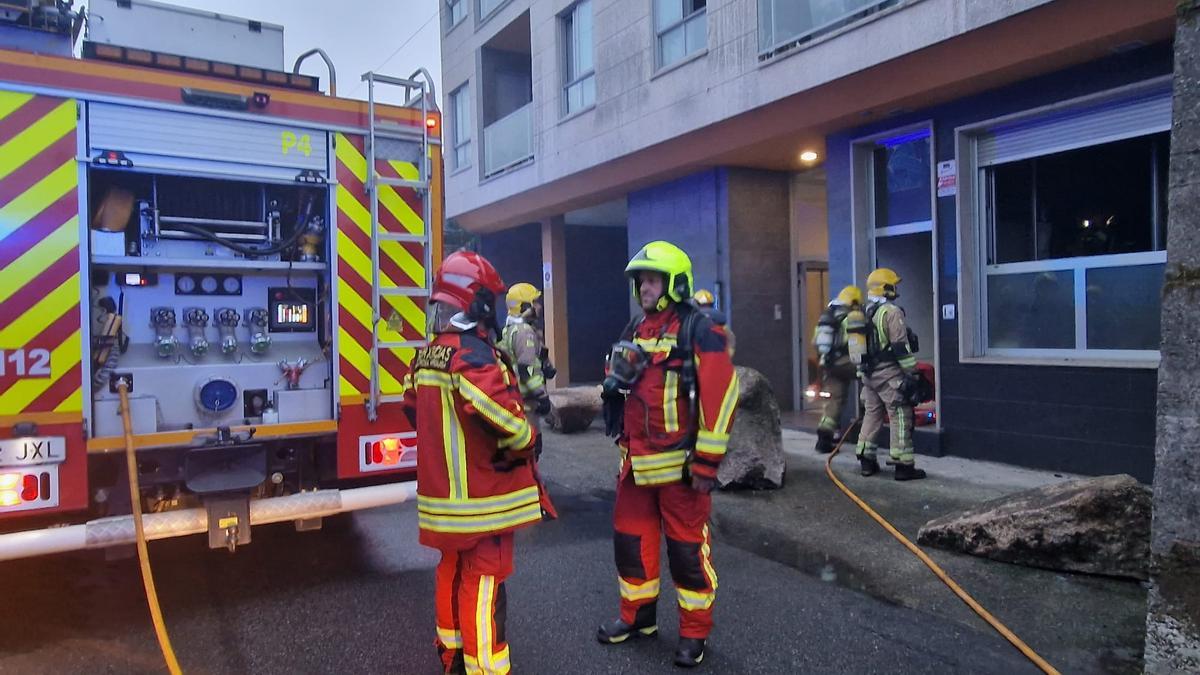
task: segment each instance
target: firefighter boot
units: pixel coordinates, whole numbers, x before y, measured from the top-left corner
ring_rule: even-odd
[[[927,474],[924,470],[915,468],[914,464],[905,464],[897,463],[895,466],[895,474],[894,479],[897,481],[907,481],[925,479]]]
[[[834,434],[833,430],[825,429],[817,429],[817,441],[815,447],[815,451],[822,454],[827,454],[833,451],[834,447]]]
[[[704,639],[690,638],[680,638],[674,661],[676,666],[687,668],[692,668],[700,665],[704,658],[706,641]]]
[[[879,463],[875,457],[863,454],[858,456],[861,468],[860,472],[862,476],[867,477],[874,475],[880,471]]]
[[[597,634],[598,641],[604,644],[619,644],[632,637],[653,637],[657,634],[658,628],[656,624],[631,625],[618,618],[600,625]]]

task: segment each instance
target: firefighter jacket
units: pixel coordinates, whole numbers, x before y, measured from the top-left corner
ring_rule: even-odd
[[[542,520],[539,486],[528,457],[537,435],[524,416],[524,408],[511,371],[495,347],[474,330],[436,334],[428,347],[419,351],[405,380],[404,406],[418,433],[418,512],[421,544],[439,548],[465,548],[482,536],[508,532]]]
[[[868,324],[868,372],[908,373],[913,372],[918,364],[915,354],[917,350],[916,337],[907,326],[903,309],[889,301],[871,297],[867,310]]]
[[[632,387],[625,401],[623,432],[617,443],[622,451],[622,477],[631,471],[637,485],[665,485],[683,481],[686,463],[691,474],[715,479],[717,469],[725,454],[738,400],[738,380],[728,352],[724,329],[698,312],[691,320],[693,328],[689,356],[680,347],[680,333],[685,320],[675,305],[665,311],[648,315],[633,328],[633,341],[648,355],[648,365]],[[695,410],[693,414],[686,378],[689,370],[683,366],[688,358],[694,363]]]
[[[546,396],[545,379],[541,357],[543,349],[542,340],[537,331],[532,325],[517,317],[509,317],[503,332],[503,336],[500,347],[507,355],[514,366],[520,391],[525,400],[535,400]]]

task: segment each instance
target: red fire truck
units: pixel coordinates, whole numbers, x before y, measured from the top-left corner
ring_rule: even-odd
[[[404,79],[364,74],[365,102],[337,97],[334,66],[319,48],[285,68],[282,27],[140,0],[91,0],[86,17],[65,0],[0,0],[0,560],[132,543],[135,537],[125,452],[136,452],[136,481],[148,539],[206,533],[213,548],[249,543],[252,525],[293,522],[300,529],[317,528],[324,516],[412,499],[416,436],[399,410],[400,383],[425,334],[425,309],[433,261],[440,260],[442,213],[441,119],[426,70]],[[311,54],[325,58],[330,81],[299,72]],[[401,105],[378,104],[382,91],[393,91]]]

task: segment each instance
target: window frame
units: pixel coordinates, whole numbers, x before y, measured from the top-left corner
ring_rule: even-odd
[[[825,36],[855,29],[888,13],[919,1],[920,0],[874,0],[869,5],[844,14],[838,18],[811,29],[779,40],[768,46],[763,44],[762,24],[756,25],[759,60],[765,60],[794,51],[797,47],[811,43]],[[774,10],[777,3],[789,0],[756,0],[756,9],[761,17],[764,3],[771,5],[772,19],[772,31],[774,35]]]
[[[559,34],[561,38],[560,65],[562,74],[560,115],[564,119],[578,115],[595,107],[596,103],[595,78],[596,74],[595,63],[595,21],[594,0],[579,0],[559,14]],[[575,40],[574,32],[576,21],[576,13],[584,3],[588,5],[591,15],[593,40],[590,46],[592,53],[592,62],[589,70],[570,79],[572,58],[571,58]],[[593,96],[590,102],[574,110],[570,108],[570,89],[588,79],[593,79]]]
[[[654,53],[656,74],[678,67],[698,58],[708,50],[707,19],[708,0],[705,0],[705,6],[665,26],[659,26],[657,22],[658,6],[660,2],[677,2],[683,5],[692,0],[651,0],[651,25],[654,32]],[[684,36],[685,52],[681,57],[668,63],[663,62],[661,47],[663,36],[679,28],[683,28]],[[703,45],[691,51],[686,50],[687,25],[702,16],[704,17],[705,25],[705,40]]]
[[[478,26],[481,26],[503,10],[513,0],[496,0],[496,5],[488,12],[483,12],[483,3],[489,0],[473,0],[476,6],[476,10],[478,14]]]
[[[448,16],[448,22],[444,33],[448,33],[458,26],[464,24],[470,13],[470,4],[469,0],[443,0],[447,8]],[[462,16],[455,20],[453,14],[455,7],[462,7]]]
[[[450,140],[453,162],[452,173],[458,173],[472,167],[474,163],[471,148],[474,141],[474,118],[475,118],[469,81],[463,83],[450,92],[448,96],[451,110],[451,118],[453,122],[452,133]],[[461,135],[460,114],[461,102],[459,98],[460,94],[465,94],[467,98],[466,103],[468,118],[466,129],[470,134],[464,140]],[[459,163],[459,153],[461,149],[465,154],[465,162]]]
[[[1172,86],[1168,75],[1109,90],[955,128],[955,155],[957,159],[957,241],[960,362],[1122,368],[1157,368],[1161,358],[1160,350],[1087,349],[1087,271],[1093,269],[1165,264],[1167,259],[1165,247],[1161,250],[992,264],[988,260],[988,244],[991,236],[989,170],[994,164],[980,165],[977,152],[980,139],[991,130],[1016,124],[1031,123],[1102,106],[1145,98]],[[995,275],[1060,271],[1073,272],[1075,345],[1073,349],[1022,348],[992,348],[988,344],[987,278]],[[1078,149],[1103,145],[1120,139],[1096,131],[1090,142],[1069,149]],[[1149,126],[1144,134],[1122,137],[1135,138],[1170,131],[1169,118],[1164,125]],[[1053,155],[1068,149],[1050,148],[1034,157]],[[1152,199],[1157,218],[1158,199]]]

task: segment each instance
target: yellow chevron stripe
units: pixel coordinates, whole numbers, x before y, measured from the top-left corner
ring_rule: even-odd
[[[372,315],[371,305],[343,280],[339,277],[339,304],[345,311],[356,319],[366,330],[370,332],[370,319]],[[419,315],[421,323],[412,323],[419,333],[424,334],[424,312],[408,298],[381,298],[400,313],[403,319],[407,309],[398,306],[393,300],[406,300],[412,311]],[[400,339],[399,334],[387,328],[387,316],[380,319],[380,335],[386,340]],[[390,339],[387,335],[395,336]],[[387,310],[382,306],[380,310]]]
[[[74,130],[76,126],[76,105],[74,100],[66,100],[52,111],[0,146],[0,179],[3,179]]]
[[[78,216],[75,216],[29,249],[6,267],[0,270],[0,303],[4,302],[21,289],[38,274],[44,271],[75,248],[79,240],[78,227]]]
[[[0,91],[0,120],[2,120],[34,98],[32,94],[4,91]]]
[[[424,234],[424,223],[421,216],[414,211],[392,186],[382,185],[380,189],[380,205],[387,209],[405,228],[410,234],[419,235]]]
[[[415,259],[399,242],[389,241],[381,241],[380,246],[381,254],[386,255],[396,263],[417,286],[423,286],[425,282],[423,264]],[[365,234],[369,237],[371,233],[371,222],[369,210],[365,207],[346,189],[339,185],[337,192],[337,204],[340,210]],[[396,281],[385,275],[380,278],[387,282],[382,285],[393,287],[399,286]]]
[[[339,344],[340,353],[356,367],[364,377],[370,378],[370,358],[369,347],[360,344],[356,341],[343,329],[339,327],[339,336],[341,340]],[[401,383],[388,371],[380,367],[380,391],[393,392],[404,390]]]
[[[361,182],[365,184],[367,176],[366,167],[366,160],[357,150],[346,136],[339,133],[336,137],[336,149],[335,154],[338,160],[350,170]]]
[[[80,331],[77,330],[51,353],[51,362],[52,376],[47,379],[21,379],[0,396],[0,410],[11,411],[23,411],[62,377],[72,371],[80,364],[82,347]]]
[[[420,179],[420,174],[418,169],[413,163],[393,160],[387,162],[401,177],[407,180],[415,181]]]
[[[381,185],[379,191],[380,204],[385,208],[412,234],[424,234],[424,228],[422,217],[411,209],[394,188]],[[367,179],[367,159],[348,141],[337,143],[337,157],[365,186]],[[419,179],[419,174],[411,163],[394,161],[388,162],[404,179],[415,180]]]
[[[338,254],[369,286],[372,282],[370,258],[353,243],[345,233],[339,230],[337,234],[338,238]],[[423,334],[425,327],[425,313],[411,298],[400,296],[391,296],[383,298],[387,304],[398,311],[402,317]],[[371,314],[368,303],[368,309],[365,316],[370,318]],[[395,284],[382,284],[386,287],[395,287]],[[388,279],[381,271],[381,279]]]
[[[0,239],[4,238],[39,214],[78,186],[78,169],[76,161],[72,158],[43,178],[23,193],[0,208]]]
[[[48,294],[18,318],[0,329],[0,348],[10,349],[24,347],[27,343],[69,311],[76,309],[80,300],[80,276],[77,272],[72,277]]]
[[[82,388],[77,388],[71,395],[55,408],[54,412],[82,412]]]
[[[339,375],[339,396],[344,397],[365,393],[363,392],[359,392],[345,377]]]

